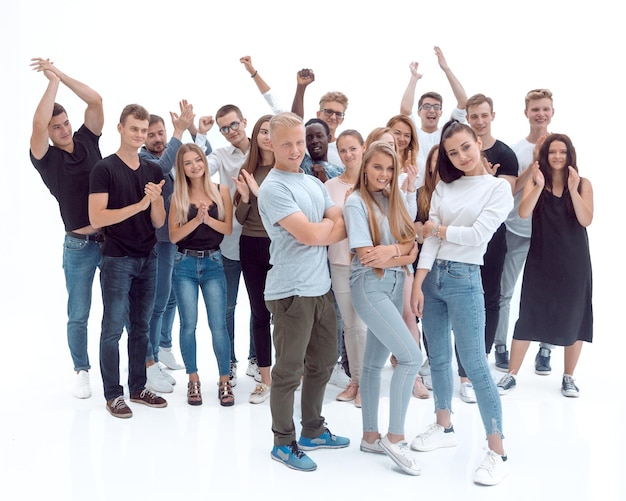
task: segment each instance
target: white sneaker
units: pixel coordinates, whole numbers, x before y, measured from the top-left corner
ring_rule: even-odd
[[[253,404],[258,404],[264,402],[270,395],[271,387],[263,383],[258,383],[255,389],[251,394],[249,398],[249,402]]]
[[[164,377],[158,365],[154,364],[146,368],[146,388],[154,392],[163,393],[169,393],[173,392],[173,387]]]
[[[72,392],[74,397],[81,399],[86,399],[91,397],[90,379],[88,371],[82,370],[77,373],[74,387]]]
[[[174,377],[167,372],[168,371],[164,369],[158,364],[154,364],[157,365],[162,376],[165,380],[173,386],[177,383]]]
[[[350,379],[345,372],[341,364],[339,362],[334,365],[333,371],[330,378],[329,383],[342,388],[342,389],[347,387],[351,380]]]
[[[368,453],[381,454],[387,454],[381,447],[379,438],[372,443],[367,442],[363,437],[360,444],[360,451]]]
[[[429,360],[427,357],[419,370],[419,375],[424,376],[430,376],[430,367]]]
[[[237,363],[231,362],[230,363],[230,372],[229,377],[230,385],[231,387],[235,387],[237,383]]]
[[[461,400],[467,403],[476,403],[477,401],[474,388],[471,382],[462,382],[460,388],[460,396]]]
[[[253,357],[248,362],[248,366],[246,370],[246,375],[254,378],[257,383],[261,383],[262,379],[258,364],[257,359]]]
[[[165,348],[159,347],[158,354],[158,360],[162,363],[168,368],[172,370],[181,370],[185,368],[185,366],[181,364],[177,361],[171,348]]]
[[[477,469],[474,476],[474,482],[483,485],[495,485],[501,482],[510,472],[510,466],[506,457],[503,457],[491,450],[488,450],[487,454],[480,465]]]
[[[385,435],[379,442],[381,449],[405,472],[411,475],[415,475],[416,476],[421,474],[421,470],[415,461],[414,457],[409,452],[407,443],[403,441],[394,444]]]
[[[411,449],[423,452],[431,451],[440,448],[449,447],[453,447],[457,445],[457,442],[454,430],[452,426],[447,430],[441,426],[433,422],[426,430],[426,431],[416,436],[411,445]]]

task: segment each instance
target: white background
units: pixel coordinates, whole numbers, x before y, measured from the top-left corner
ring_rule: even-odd
[[[317,80],[306,89],[305,118],[313,117],[319,97],[328,90],[342,90],[350,99],[342,129],[356,128],[364,135],[399,111],[399,103],[409,78],[409,62],[418,60],[423,78],[418,84],[417,95],[432,89],[444,95],[444,118],[455,102],[432,48],[438,44],[469,95],[481,92],[494,98],[496,115],[493,134],[510,145],[528,134],[528,123],[523,114],[525,93],[532,88],[547,87],[553,91],[556,112],[549,131],[569,134],[577,148],[580,173],[592,181],[595,197],[595,220],[589,229],[594,275],[595,342],[583,348],[578,380],[602,370],[600,381],[615,401],[597,411],[598,434],[606,438],[607,429],[621,429],[614,416],[624,411],[621,373],[625,334],[621,316],[623,308],[623,184],[625,131],[622,98],[624,82],[623,56],[626,45],[617,4],[603,0],[592,2],[521,1],[353,2],[318,0],[311,2],[275,1],[202,2],[41,0],[18,2],[0,1],[0,39],[3,106],[0,126],[3,178],[0,205],[2,236],[0,271],[4,291],[0,311],[3,322],[2,361],[8,395],[43,392],[71,363],[65,344],[65,294],[61,264],[63,229],[56,204],[29,161],[28,150],[32,116],[48,81],[29,67],[30,57],[49,57],[60,69],[97,90],[104,97],[105,125],[100,144],[103,155],[114,153],[120,143],[116,128],[121,109],[134,101],[166,119],[184,97],[194,104],[196,114],[213,114],[223,103],[239,104],[251,128],[258,117],[270,111],[238,59],[251,54],[254,65],[287,108],[293,98],[296,71],[304,67],[314,69]],[[62,86],[57,100],[65,106],[75,130],[82,124],[84,104]],[[89,351],[96,364],[99,311],[95,309]],[[209,135],[214,148],[225,144],[215,129]],[[40,410],[11,408],[14,413],[25,409],[27,422]],[[1,404],[0,420],[10,405],[6,397]],[[586,384],[587,395],[596,390]]]

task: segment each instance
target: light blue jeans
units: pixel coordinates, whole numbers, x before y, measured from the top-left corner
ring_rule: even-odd
[[[367,336],[360,381],[360,390],[362,402],[363,432],[378,432],[378,411],[380,395],[382,369],[391,352],[395,355],[398,361],[390,383],[389,433],[403,435],[405,419],[415,379],[424,359],[421,352],[402,317],[403,295],[405,271],[384,270],[384,276],[380,279],[372,269],[351,278],[350,288],[353,305],[359,317],[367,326]]]
[[[101,264],[102,257],[99,243],[66,235],[64,240],[63,255],[63,267],[68,295],[67,310],[68,317],[67,328],[67,339],[75,371],[87,370],[91,368],[88,355],[88,322],[92,298],[93,282],[96,270]]]
[[[158,363],[158,353],[159,347],[168,348],[172,348],[172,341],[171,334],[175,314],[176,306],[175,294],[173,293],[172,280],[174,257],[177,248],[176,245],[169,242],[157,242],[155,249],[157,257],[157,271],[156,294],[155,304],[150,323],[150,330],[147,356],[146,361],[153,360]]]
[[[490,373],[485,354],[485,315],[484,296],[479,265],[441,260],[437,260],[421,286],[424,296],[423,319],[424,330],[427,338],[434,396],[435,410],[448,410],[452,413],[452,398],[454,382],[452,367],[453,345],[451,330],[453,331],[459,357],[474,388],[483,424],[487,434],[502,433],[502,414],[500,398],[495,384]]]
[[[198,289],[202,291],[212,338],[212,345],[217,360],[219,375],[225,376],[230,374],[230,342],[226,325],[226,284],[221,252],[217,250],[203,258],[187,256],[177,251],[174,260],[174,270],[172,282],[177,301],[180,320],[180,347],[187,375],[198,372],[196,358],[196,329],[198,317]]]

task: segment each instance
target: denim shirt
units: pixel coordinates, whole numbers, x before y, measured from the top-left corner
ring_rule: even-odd
[[[313,175],[313,171],[312,167],[314,164],[318,164],[323,166],[325,170],[328,179],[334,178],[338,176],[344,172],[344,169],[336,165],[326,161],[316,161],[314,162],[308,154],[305,155],[301,164],[300,167],[306,174]]]

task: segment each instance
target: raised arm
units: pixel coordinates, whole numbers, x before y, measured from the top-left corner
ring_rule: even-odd
[[[297,72],[297,87],[293,102],[291,111],[304,119],[304,95],[307,86],[315,80],[314,72],[310,69],[303,69]]]
[[[591,183],[586,179],[579,177],[578,173],[573,167],[568,166],[568,188],[576,216],[578,221],[582,226],[586,227],[590,225],[593,219],[594,206],[593,201],[593,192]],[[578,190],[580,184],[580,194]]]
[[[409,68],[411,72],[411,76],[409,82],[405,91],[402,97],[400,108],[400,114],[411,115],[413,111],[417,82],[421,79],[423,75],[418,72],[418,62],[410,62]]]
[[[30,142],[31,152],[35,158],[40,159],[47,153],[49,146],[49,139],[48,126],[52,117],[54,104],[60,81],[59,77],[51,71],[43,70],[44,74],[48,80],[48,84],[44,93],[36,109],[33,120],[32,132]]]
[[[264,81],[252,64],[251,56],[244,56],[240,58],[240,61],[244,66],[246,70],[254,81],[260,93],[264,94],[270,90],[270,86]]]
[[[103,102],[101,96],[95,91],[85,84],[67,75],[54,66],[54,64],[47,59],[37,58],[33,58],[31,65],[35,71],[49,71],[55,74],[60,80],[66,86],[76,95],[88,105],[85,111],[84,122],[88,129],[96,135],[100,135],[102,131],[104,122]]]
[[[452,72],[440,48],[435,46],[434,50],[437,57],[440,68],[443,70],[450,85],[457,102],[456,108],[463,110],[465,109],[467,101],[467,95],[462,85],[456,76]]]

